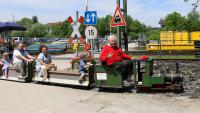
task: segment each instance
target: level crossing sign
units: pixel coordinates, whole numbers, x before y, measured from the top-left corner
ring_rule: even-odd
[[[119,5],[117,5],[117,7],[115,11],[114,15],[111,22],[111,27],[125,26],[126,26],[126,22],[122,14],[122,12]]]
[[[82,22],[83,24],[84,18],[85,17],[81,16],[78,21],[73,21],[72,17],[70,17],[72,16],[68,17],[68,21],[71,25],[73,29],[73,31],[69,39],[68,40],[69,43],[71,44],[72,43],[74,38],[75,38],[76,35],[77,37],[78,38],[80,43],[83,43],[83,38],[79,31],[79,28],[81,24]]]
[[[97,12],[95,11],[86,11],[84,17],[84,24],[87,25],[96,25],[97,23]]]

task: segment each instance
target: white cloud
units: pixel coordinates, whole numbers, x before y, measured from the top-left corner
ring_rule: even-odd
[[[17,20],[18,20],[23,17],[27,17],[31,18],[33,15],[37,15],[40,21],[40,22],[45,23],[51,22],[62,21],[68,17],[69,16],[73,16],[75,19],[75,15],[76,11],[80,11],[80,15],[83,15],[85,10],[85,0],[31,0],[1,0],[0,15],[0,21],[5,21],[12,20],[12,13],[13,13],[16,19]],[[163,18],[169,13],[175,11],[179,12],[184,15],[186,15],[192,9],[191,4],[196,0],[190,0],[190,2],[188,3],[184,3],[183,0],[128,0],[128,14],[132,16],[134,18],[139,20],[148,25],[154,26],[158,26],[158,22],[161,17]],[[98,12],[98,16],[113,15],[116,5],[116,0],[88,0],[89,2],[89,9],[91,10],[95,10]]]
[[[195,0],[191,0],[191,1],[187,3],[183,2],[183,0],[150,0],[133,0],[128,6],[129,14],[134,18],[135,18],[148,25],[154,26],[158,26],[158,21],[159,23],[160,18],[163,18],[168,14],[175,11],[181,13],[183,15],[187,15],[187,13],[191,11],[192,7],[191,3],[192,4]],[[143,1],[145,2],[142,2]],[[161,2],[158,2],[159,1]]]

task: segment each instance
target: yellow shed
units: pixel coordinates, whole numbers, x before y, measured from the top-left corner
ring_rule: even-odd
[[[177,44],[188,44],[188,35],[189,37],[188,32],[174,32],[174,43]]]
[[[194,32],[192,32],[191,35],[191,40],[192,44],[195,40],[200,40],[200,32],[198,31]]]
[[[161,31],[160,34],[160,38],[162,46],[163,45],[173,44],[174,36],[174,32],[172,31]]]

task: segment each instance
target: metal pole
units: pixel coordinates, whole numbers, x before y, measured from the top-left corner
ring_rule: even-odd
[[[87,39],[87,36],[86,39],[86,43],[89,42],[91,46],[91,54],[94,59],[94,55],[93,48],[94,50],[93,45],[94,47],[93,43],[94,39]],[[87,12],[89,7],[88,6],[88,0],[84,0],[86,1],[86,10]]]
[[[125,51],[128,55],[128,41],[127,32],[127,28],[125,25],[124,30],[124,41],[125,47]],[[126,23],[127,21],[127,0],[123,0],[123,4],[124,16]]]
[[[76,12],[76,25],[78,22],[79,16],[79,12],[77,10]],[[78,48],[77,46],[76,53],[77,58],[78,56]],[[79,37],[75,36],[77,40],[77,45],[78,43],[78,38]]]
[[[88,0],[86,0],[86,11],[88,11]]]
[[[110,26],[109,25],[110,29],[110,36],[112,33],[112,27]],[[111,17],[109,21],[111,22],[112,20],[112,15],[110,14]]]
[[[85,0],[86,4],[86,11],[88,11],[88,0]],[[86,43],[88,43],[88,40],[86,36],[85,39],[86,37],[85,41],[86,39]],[[87,28],[87,25],[86,26]]]
[[[121,35],[120,31],[120,27],[117,27],[117,35],[119,47],[121,48],[121,36],[119,35]],[[117,3],[120,7],[120,0],[117,0]]]

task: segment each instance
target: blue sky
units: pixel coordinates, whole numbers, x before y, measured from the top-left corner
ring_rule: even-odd
[[[78,11],[80,12],[80,15],[84,15],[85,7],[85,0],[1,0],[0,3],[0,21],[12,21],[12,13],[16,19],[14,20],[18,20],[22,18],[22,17],[26,17],[30,18],[34,15],[38,16],[40,22],[45,24],[51,22],[56,22],[65,20],[68,16],[71,16],[75,18],[75,12]],[[135,19],[137,19],[146,24],[149,25],[156,27],[158,26],[158,22],[160,18],[164,18],[165,16],[171,12],[176,11],[182,14],[183,15],[187,15],[188,12],[192,10],[192,6],[191,4],[196,0],[190,0],[190,2],[188,3],[184,3],[183,0],[128,0],[128,14],[132,16]],[[95,10],[98,12],[98,16],[100,17],[110,14],[108,15],[113,15],[114,11],[116,7],[116,0],[88,0],[89,4],[89,10]]]

